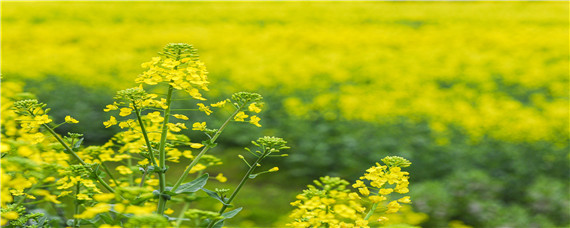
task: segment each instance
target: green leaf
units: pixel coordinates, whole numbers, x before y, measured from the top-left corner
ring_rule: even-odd
[[[216,228],[222,228],[225,220],[228,219],[232,218],[240,212],[243,208],[241,207],[228,212],[222,214],[222,216],[225,218],[216,222],[213,227]]]
[[[244,208],[242,207],[241,207],[234,209],[234,210],[223,213],[222,215],[224,218],[225,219],[233,218],[236,215]]]
[[[82,145],[84,138],[81,138],[74,144],[72,149],[74,150],[78,148]]]
[[[251,174],[250,173],[249,178],[252,179],[256,178],[259,174]]]
[[[231,206],[231,205],[225,203],[223,199],[218,195],[219,194],[215,192],[204,188],[202,188],[200,189],[207,193],[210,197],[215,199],[219,201],[224,205],[232,207]]]
[[[180,185],[179,188],[174,191],[174,193],[178,194],[185,193],[192,193],[197,191],[201,189],[206,184],[209,177],[208,173],[207,173],[203,175],[190,182]],[[167,186],[166,191],[172,192],[172,187],[168,187]]]

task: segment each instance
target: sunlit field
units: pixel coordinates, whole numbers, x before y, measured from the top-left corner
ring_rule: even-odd
[[[249,181],[233,204],[244,209],[225,225],[237,227],[281,227],[293,223],[296,195],[321,176],[337,176],[353,183],[369,168],[386,156],[400,156],[412,162],[409,168],[411,205],[378,224],[429,227],[561,227],[570,225],[569,167],[569,7],[565,2],[200,2],[2,2],[2,221],[14,220],[11,206],[20,199],[27,209],[49,214],[53,227],[76,214],[72,209],[61,209],[56,202],[35,204],[27,194],[48,202],[48,196],[71,205],[74,198],[61,192],[36,192],[42,187],[33,187],[44,171],[21,169],[48,162],[37,157],[52,151],[41,145],[55,140],[30,144],[36,139],[13,137],[20,125],[11,113],[13,103],[20,98],[35,97],[52,109],[48,115],[60,124],[69,114],[80,123],[63,125],[55,131],[65,136],[68,131],[85,134],[83,150],[89,146],[103,145],[123,128],[103,125],[112,113],[103,112],[112,104],[116,91],[138,86],[135,80],[147,69],[142,67],[169,43],[188,43],[195,47],[208,72],[209,90],[200,91],[211,105],[243,90],[263,95],[263,112],[247,114],[261,117],[260,127],[229,126],[212,152],[224,164],[206,168],[211,176],[220,172],[227,176],[227,183],[211,181],[205,187],[234,189],[246,167],[237,156],[250,141],[265,135],[276,135],[288,141],[287,157],[267,161],[268,168],[279,167],[279,171]],[[192,128],[192,123],[216,117],[208,126],[221,125],[231,111],[221,109],[212,115],[195,117],[180,134],[189,136],[193,143],[203,140]],[[171,159],[170,172],[181,172],[194,157],[178,155],[179,159]],[[199,208],[217,211],[221,205],[204,202]],[[18,193],[11,179],[30,184]],[[179,108],[196,107],[196,101],[181,101]],[[179,205],[171,208],[177,218],[186,209]],[[171,186],[178,179],[166,177]],[[112,170],[122,164],[110,162]],[[111,173],[123,175],[120,168]],[[156,90],[162,97],[166,91]]]

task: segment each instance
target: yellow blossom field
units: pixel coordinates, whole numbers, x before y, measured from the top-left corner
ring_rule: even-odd
[[[246,132],[231,128],[215,152],[232,171],[224,171],[232,184],[240,180],[231,174],[240,170],[242,164],[232,152],[243,147],[259,134],[278,134],[290,143],[289,157],[270,163],[280,167],[276,178],[260,177],[259,191],[245,188],[240,202],[250,206],[227,224],[235,226],[281,226],[290,223],[288,213],[299,213],[295,207],[312,200],[295,198],[296,194],[314,179],[327,175],[353,179],[387,155],[401,156],[411,160],[410,183],[411,206],[402,208],[403,213],[387,217],[387,224],[404,224],[428,227],[564,226],[570,224],[568,171],[569,165],[569,7],[565,2],[19,2],[3,1],[2,9],[2,111],[9,110],[10,98],[22,92],[34,93],[53,110],[51,116],[77,125],[63,129],[83,132],[87,145],[103,144],[115,134],[121,117],[137,112],[128,107],[117,109],[119,122],[110,118],[103,109],[111,109],[116,91],[146,83],[150,86],[156,79],[140,75],[157,61],[151,60],[167,43],[190,43],[197,49],[206,74],[199,92],[186,90],[193,99],[208,99],[214,116],[218,115],[215,103],[239,91],[258,92],[264,96],[263,112],[240,113],[234,120],[249,122],[258,129]],[[185,126],[172,123],[169,127],[193,137],[192,128],[207,130],[200,120]],[[258,196],[276,198],[275,214],[268,213]],[[3,115],[2,132],[17,125],[9,115]],[[208,116],[212,113],[205,103],[191,104]],[[116,166],[117,175],[129,175],[127,166]],[[149,112],[149,121],[158,123],[162,116]],[[180,160],[191,159],[180,151]],[[10,166],[3,162],[2,169],[12,171]],[[292,184],[281,188],[277,186],[286,181]],[[23,149],[16,154],[33,154]],[[222,182],[217,187],[232,188]],[[182,171],[184,167],[172,166]]]

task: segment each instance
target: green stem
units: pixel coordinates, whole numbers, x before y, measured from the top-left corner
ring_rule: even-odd
[[[141,183],[140,181],[139,187],[143,187],[145,182],[146,176],[148,172],[148,169],[144,169],[144,171],[141,178]]]
[[[228,206],[233,200],[241,189],[245,183],[249,178],[249,177],[253,172],[257,166],[258,163],[265,157],[266,153],[264,151],[263,155],[259,156],[257,160],[252,165],[246,173],[236,188],[228,199],[219,211],[220,216],[227,208]],[[209,223],[208,228],[212,228],[217,221],[218,220],[213,220]]]
[[[377,207],[379,203],[377,202],[378,203],[374,203],[371,208],[370,210],[365,217],[364,220],[368,220],[373,214],[376,209],[376,207]]]
[[[115,190],[106,183],[100,176],[95,174],[93,170],[74,152],[54,130],[46,124],[42,124],[56,139],[60,144],[64,146],[65,150],[70,154],[91,172],[97,179],[100,184],[111,193],[115,193]]]
[[[189,208],[190,204],[189,202],[185,202],[185,204],[183,206],[182,210],[179,215],[177,220],[176,225],[176,226],[174,227],[179,228],[183,221],[181,220],[184,218],[184,214],[187,209]]]
[[[211,144],[215,143],[216,140],[224,129],[228,124],[237,114],[241,109],[241,107],[240,107],[226,120],[211,139],[209,144],[204,147],[201,151],[192,161],[187,167],[176,183],[173,187],[171,191],[175,191],[182,183],[184,181],[191,170],[198,162],[203,155],[211,148]]]
[[[75,199],[74,209],[73,220],[73,226],[71,227],[78,227],[78,221],[79,221],[75,216],[79,214],[79,201],[77,197],[80,191],[80,182],[77,182],[76,188]]]
[[[129,186],[134,186],[134,176],[132,172],[129,175]],[[132,157],[131,153],[127,153],[129,154],[129,159],[128,157],[127,163],[129,168],[132,167],[133,167],[132,161]]]
[[[164,120],[162,126],[161,138],[159,146],[159,166],[161,170],[159,172],[159,191],[161,196],[159,197],[158,208],[157,210],[158,214],[163,215],[166,208],[166,204],[167,200],[162,194],[164,194],[166,187],[166,180],[165,176],[166,168],[166,151],[165,151],[168,128],[167,124],[169,122],[172,94],[174,89],[172,85],[169,85],[168,92],[166,100],[166,105],[167,107],[164,112]]]
[[[118,183],[108,168],[104,163],[101,163],[101,165],[114,183],[118,188],[119,185]]]
[[[134,101],[133,100],[133,105],[137,119],[147,146],[149,153],[150,160],[154,166],[158,167],[158,165],[156,162],[153,150],[145,127],[142,120],[140,111],[137,107]]]

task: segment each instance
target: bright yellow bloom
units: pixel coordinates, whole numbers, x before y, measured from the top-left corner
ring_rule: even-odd
[[[104,122],[103,124],[104,124],[106,128],[110,127],[117,124],[117,121],[115,117],[114,116],[110,116],[110,119],[109,120]]]
[[[149,113],[148,112],[147,116],[151,121],[151,122],[155,123],[159,123],[164,121],[164,118],[162,117],[160,112],[156,111],[155,112]]]
[[[165,214],[169,215],[173,213],[175,211],[170,208],[169,208],[165,210],[164,213]]]
[[[173,114],[172,116],[178,119],[187,120],[189,119],[187,116],[179,114]]]
[[[198,123],[200,122],[195,122],[192,126],[192,130],[195,130],[202,131],[206,130],[206,122]]]
[[[19,216],[20,215],[16,212],[14,211],[10,211],[8,212],[3,212],[1,216],[6,219],[10,220],[14,220],[18,218]]]
[[[400,199],[398,199],[398,202],[405,203],[411,203],[410,196],[406,196]]]
[[[383,195],[387,195],[393,192],[393,189],[390,188],[384,189],[385,188],[379,190],[379,194]]]
[[[374,196],[369,196],[369,200],[374,203],[376,203],[386,200],[387,198],[383,196],[379,196],[373,195]]]
[[[122,116],[127,116],[131,114],[132,113],[132,109],[130,108],[121,108],[120,111],[119,115]]]
[[[77,199],[80,200],[92,200],[87,194],[79,193],[81,194],[77,194]]]
[[[256,103],[253,103],[249,105],[248,110],[252,112],[258,113],[261,112],[261,108],[256,106]]]
[[[199,143],[190,143],[190,147],[196,149],[198,149],[204,146],[203,144]]]
[[[364,196],[368,196],[370,193],[370,192],[367,187],[360,187],[362,188],[358,188],[359,192]]]
[[[34,119],[36,122],[36,124],[44,124],[52,122],[52,120],[46,115],[42,115],[40,116],[35,116]]]
[[[108,112],[112,110],[117,110],[118,108],[118,106],[114,104],[112,105],[106,105],[106,108],[103,110],[106,112]]]
[[[227,181],[227,178],[222,175],[224,174],[220,173],[215,177],[216,181],[217,179],[218,181],[223,183]]]
[[[65,122],[68,123],[78,123],[79,121],[70,116],[66,116],[65,118]]]
[[[121,228],[121,226],[116,225],[102,224],[102,225],[98,227],[100,228]]]
[[[267,171],[270,172],[275,172],[279,170],[279,168],[278,167],[274,167],[269,170]]]
[[[119,166],[117,167],[116,168],[116,169],[120,174],[125,175],[131,174],[134,172],[131,169],[125,166]]]
[[[245,119],[246,118],[249,116],[247,115],[242,111],[242,112],[237,113],[235,117],[234,118],[235,121],[238,121],[243,122]]]
[[[88,207],[80,214],[75,215],[74,217],[78,219],[89,219],[94,217],[98,214],[102,213],[107,212],[110,210],[110,205],[105,203],[100,203],[92,207]]]
[[[222,101],[218,102],[214,104],[209,105],[212,107],[221,107],[225,106],[225,105],[227,102],[227,100]]]
[[[202,103],[198,103],[197,105],[199,106],[199,110],[207,114],[208,115],[209,115],[213,112],[209,109],[210,108],[206,106]]]
[[[254,115],[255,116],[251,116],[250,119],[250,121],[249,122],[254,125],[258,127],[261,127],[260,123],[259,125],[260,118]]]
[[[107,202],[115,198],[115,194],[113,193],[99,193],[101,194],[97,194],[93,195],[93,199],[94,199],[99,202]]]
[[[398,211],[401,207],[401,205],[396,201],[392,201],[388,204],[388,208],[386,212],[387,213],[394,213],[398,212]]]

